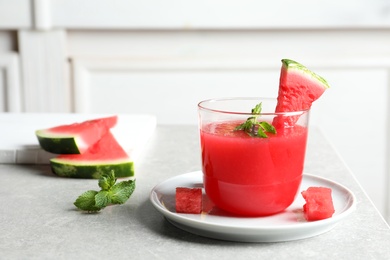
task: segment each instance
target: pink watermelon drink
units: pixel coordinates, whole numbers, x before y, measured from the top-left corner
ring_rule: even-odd
[[[300,63],[287,59],[283,59],[280,76],[278,96],[276,100],[249,98],[238,98],[201,101],[198,106],[201,149],[202,153],[202,165],[205,191],[209,198],[220,208],[238,215],[255,216],[271,215],[282,211],[292,203],[297,193],[302,177],[308,131],[308,123],[309,111],[313,102],[319,98],[329,86],[326,80],[308,69]]]
[[[199,119],[202,164],[205,192],[217,207],[234,214],[248,216],[262,216],[274,214],[283,211],[293,202],[301,182],[307,141],[309,110],[290,112],[274,112],[277,103],[276,99],[246,98],[234,98],[230,99],[209,100],[199,103]],[[281,117],[285,119],[293,118],[297,122],[293,126],[278,124],[275,133],[264,131],[266,138],[259,138],[251,136],[246,132],[237,130],[238,126],[254,115],[248,112],[260,100],[262,107],[261,114],[256,117],[256,122],[268,122],[270,126],[276,117]]]

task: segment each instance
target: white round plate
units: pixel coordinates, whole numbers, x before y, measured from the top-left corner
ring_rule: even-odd
[[[186,214],[176,213],[175,208],[175,197],[176,187],[203,187],[203,179],[201,170],[176,176],[169,179],[155,186],[152,190],[150,195],[150,199],[155,208],[166,217],[168,221],[177,227],[184,230],[198,235],[216,239],[245,242],[271,242],[288,241],[307,238],[321,234],[330,230],[341,220],[355,210],[356,206],[356,201],[355,197],[351,191],[345,187],[335,182],[323,178],[308,174],[304,174],[300,189],[301,192],[311,186],[317,186],[328,187],[332,189],[332,195],[335,211],[334,215],[330,218],[322,220],[309,222],[304,219],[302,208],[305,202],[300,193],[297,196],[293,204],[283,212],[275,215],[264,217],[239,217],[230,215],[215,208],[211,210],[204,211],[200,214]],[[207,207],[209,201],[203,190],[203,208]]]

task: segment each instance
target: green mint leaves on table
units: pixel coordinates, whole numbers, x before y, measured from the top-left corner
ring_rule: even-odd
[[[255,106],[251,111],[252,115],[255,115],[251,117],[250,117],[243,123],[238,126],[233,130],[237,131],[242,130],[246,132],[249,135],[253,137],[266,138],[268,137],[266,133],[268,132],[269,133],[276,134],[276,129],[272,125],[267,122],[263,121],[261,122],[257,121],[262,109],[262,104],[261,102]]]
[[[85,192],[78,197],[74,203],[76,207],[82,210],[90,212],[95,212],[99,211],[109,205],[118,204],[124,204],[129,198],[135,189],[135,180],[121,181],[123,182],[116,183],[117,179],[116,180],[114,170],[109,173],[104,175],[100,178],[98,183],[101,190],[99,191],[90,190]]]

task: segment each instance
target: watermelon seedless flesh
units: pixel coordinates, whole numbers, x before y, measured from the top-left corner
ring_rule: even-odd
[[[304,216],[307,221],[313,221],[325,219],[332,217],[335,211],[331,194],[332,190],[326,187],[310,187],[306,190],[301,192],[302,195],[306,202],[303,207]]]
[[[113,170],[117,178],[134,176],[134,164],[127,154],[109,130],[100,140],[93,145],[86,151],[82,154],[62,154],[50,160],[50,164],[53,172],[57,175],[62,177],[87,178],[99,179],[104,174]]]
[[[176,187],[176,193],[175,197],[176,201],[175,206],[176,204],[176,212],[179,213],[196,214],[200,214],[202,210],[202,190],[203,189],[199,188]]]
[[[87,151],[89,147],[93,145],[105,135],[110,129],[116,125],[118,119],[117,116],[108,117],[85,121],[84,122],[58,126],[46,129],[37,130],[35,133],[38,139],[40,146],[47,152],[58,154],[81,154]]]
[[[282,64],[279,83],[279,88],[277,100],[276,112],[288,112],[309,110],[311,107],[313,102],[317,100],[329,87],[327,81],[298,62],[288,59],[282,59]],[[273,123],[275,127],[279,124],[283,124],[286,126],[293,126],[299,118],[299,116],[295,117],[290,117],[288,121],[282,117],[276,117]]]
[[[326,80],[299,63],[289,59],[284,59],[283,58],[279,84],[278,102],[276,108],[276,112],[284,112],[309,110],[313,102],[319,98],[329,86]]]

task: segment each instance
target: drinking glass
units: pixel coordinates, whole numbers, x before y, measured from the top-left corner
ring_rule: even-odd
[[[293,202],[298,191],[302,178],[308,132],[309,110],[289,112],[275,112],[277,99],[256,97],[238,98],[229,98],[213,99],[202,101],[198,104],[198,108],[201,154],[204,188],[208,197],[218,208],[236,215],[249,216],[263,216],[275,214],[284,210]],[[247,121],[248,118],[257,122],[266,122],[274,126],[276,134],[264,131],[267,137],[255,137],[243,130],[236,130],[237,126]],[[261,102],[261,114],[253,115],[251,110]],[[255,124],[250,132],[256,135],[259,125]]]

